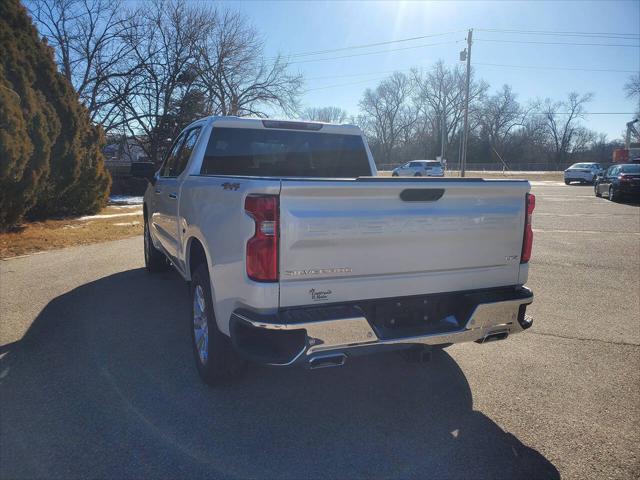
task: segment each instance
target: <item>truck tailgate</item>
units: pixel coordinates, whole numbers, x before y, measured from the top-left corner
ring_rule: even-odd
[[[518,283],[525,216],[525,196],[531,187],[527,181],[488,181],[473,179],[403,179],[368,178],[355,180],[283,180],[280,195],[280,303],[282,307],[488,288]]]

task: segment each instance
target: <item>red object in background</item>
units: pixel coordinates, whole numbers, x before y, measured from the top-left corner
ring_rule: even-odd
[[[629,160],[629,150],[627,149],[622,148],[618,149],[613,150],[613,163],[627,163]]]

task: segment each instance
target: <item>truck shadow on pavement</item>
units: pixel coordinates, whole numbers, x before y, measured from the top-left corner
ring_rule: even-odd
[[[397,353],[357,358],[340,368],[318,370],[250,368],[245,378],[234,385],[214,390],[199,383],[190,348],[187,289],[175,272],[153,276],[138,268],[109,276],[80,287],[49,302],[21,341],[4,347],[0,354],[0,387],[2,398],[0,462],[3,478],[30,477],[195,478],[354,478],[407,477],[434,478],[560,478],[557,469],[542,454],[528,447],[473,407],[470,388],[462,371],[449,355],[442,351],[427,365],[406,364]]]

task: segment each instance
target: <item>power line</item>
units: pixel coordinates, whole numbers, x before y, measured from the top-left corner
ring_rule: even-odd
[[[380,80],[385,77],[377,77],[359,81],[340,84],[331,85],[320,87],[313,88],[305,90],[305,93],[313,91],[328,89],[349,86],[356,85],[365,83],[377,80]]]
[[[584,67],[567,67],[545,66],[524,65],[502,64],[474,62],[473,61],[472,65],[530,69],[553,70],[585,71],[592,72],[631,73],[637,73],[640,69],[636,70],[613,69]],[[432,65],[419,64],[409,67],[390,70],[349,74],[329,75],[305,78],[306,81],[345,78],[359,77],[389,74],[396,72],[407,72],[417,68],[427,67]]]
[[[635,112],[582,112],[578,115],[635,115]],[[576,112],[526,112],[525,115],[546,115],[550,113],[556,115],[576,115]]]
[[[375,77],[352,82],[328,85],[306,89],[305,93],[313,91],[350,86],[367,83],[371,81],[380,80],[386,77],[379,75],[388,75],[397,72],[405,72],[413,70],[414,66],[409,68],[357,74],[342,75],[308,78],[307,80],[327,79],[375,75]],[[631,70],[599,69],[593,69],[578,67],[556,67],[534,66],[518,65],[496,64],[475,62],[471,65],[516,68],[554,70],[582,71],[591,72],[634,73],[637,71]]]
[[[527,30],[505,29],[476,29],[479,31],[495,33],[523,34],[549,36],[571,36],[600,38],[627,39],[631,40],[640,39],[640,34],[630,33],[602,32],[584,32],[562,31]],[[380,42],[329,49],[302,52],[298,52],[271,58],[273,60],[284,57],[289,58],[297,58],[338,52],[386,45],[414,41],[423,39],[449,35],[463,32],[465,30],[454,30],[456,31],[443,32]],[[611,46],[618,46],[615,43]],[[635,46],[633,45],[623,45],[626,46]]]
[[[462,32],[464,30],[457,30],[459,31],[454,31],[439,33],[425,35],[394,40],[374,43],[357,45],[338,48],[294,53],[282,56],[289,58],[294,58],[332,53],[343,51],[373,47],[406,42],[448,35]],[[279,57],[272,57],[272,59],[276,59]]]
[[[509,40],[493,39],[476,39],[476,41],[485,42],[507,43],[522,44],[530,44],[553,45],[562,45],[585,46],[594,46],[617,47],[625,47],[640,48],[640,44],[622,44],[600,43],[589,43],[567,42],[554,42],[532,41]]]
[[[516,68],[533,69],[556,70],[581,71],[596,72],[603,72],[626,73],[637,73],[640,69],[636,70],[603,69],[582,67],[566,67],[544,66],[521,65],[501,64],[486,63],[474,62],[473,65],[501,67]]]
[[[599,32],[579,32],[557,31],[531,30],[503,29],[475,29],[478,31],[496,33],[519,34],[530,35],[553,36],[568,36],[581,37],[602,38],[625,39],[630,39],[634,40],[640,38],[640,34],[636,33]]]
[[[425,44],[407,47],[370,52],[352,54],[334,57],[320,58],[316,59],[295,61],[291,62],[286,62],[290,65],[293,64],[310,63],[312,62],[327,61],[348,58],[380,54],[426,47],[433,46],[449,44],[457,44],[462,40],[456,40],[452,41],[438,42],[429,44]]]
[[[322,80],[340,78],[360,77],[372,75],[390,74],[399,71],[403,71],[401,72],[412,70],[410,69],[414,67],[405,68],[391,70],[372,72],[364,72],[352,74],[329,75],[314,77],[305,78],[306,81],[315,80]]]

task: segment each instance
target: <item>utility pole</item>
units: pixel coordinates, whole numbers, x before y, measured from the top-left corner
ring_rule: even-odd
[[[470,73],[471,53],[473,29],[469,29],[467,39],[467,48],[460,55],[461,60],[466,59],[466,76],[464,120],[461,160],[461,169],[460,173],[461,177],[465,177],[467,151],[468,131],[468,119],[469,101],[470,79]]]
[[[441,161],[442,163],[445,159],[446,141],[447,136],[446,133],[446,115],[444,111],[441,116]]]

